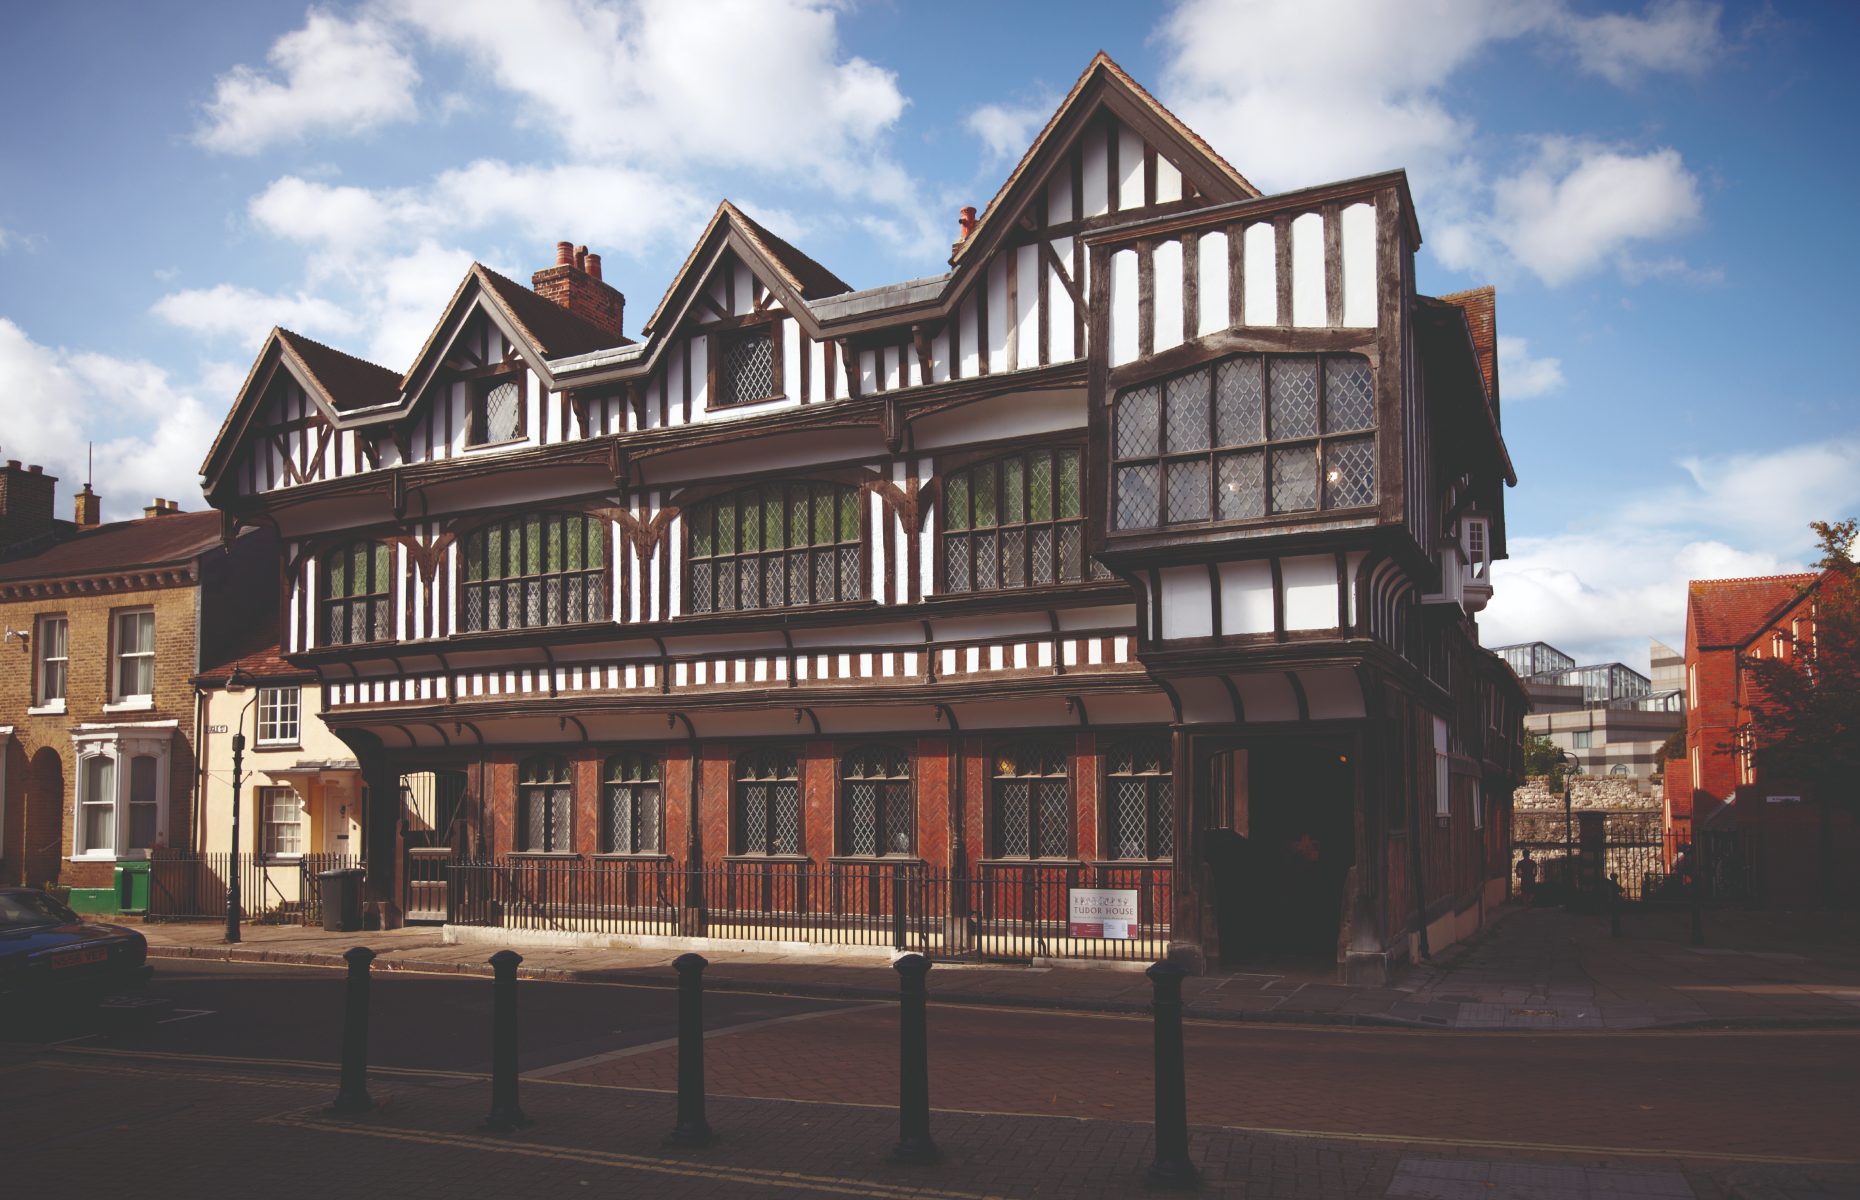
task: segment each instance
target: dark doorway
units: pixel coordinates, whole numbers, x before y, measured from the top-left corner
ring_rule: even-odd
[[[1345,879],[1354,859],[1354,775],[1347,742],[1329,738],[1286,738],[1221,747],[1212,753],[1202,777],[1208,781],[1209,830],[1204,840],[1215,886],[1216,922],[1222,964],[1231,967],[1326,966],[1335,962]]]

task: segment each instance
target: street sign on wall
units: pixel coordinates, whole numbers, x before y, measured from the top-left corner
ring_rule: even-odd
[[[1071,936],[1126,939],[1132,937],[1132,928],[1138,922],[1138,892],[1134,889],[1110,889],[1070,888],[1069,893],[1069,931]]]

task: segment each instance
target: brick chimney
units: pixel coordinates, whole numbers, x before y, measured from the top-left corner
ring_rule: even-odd
[[[100,497],[93,491],[90,483],[86,482],[83,488],[75,497],[74,521],[80,529],[94,528],[101,523],[100,508]]]
[[[39,464],[23,468],[19,460],[9,460],[0,472],[0,549],[26,542],[50,532],[54,526],[54,503],[56,478],[45,474]]]
[[[154,498],[151,504],[143,508],[143,519],[150,519],[163,516],[178,514],[180,510],[178,501],[160,498]]]
[[[532,290],[594,325],[611,333],[617,342],[622,338],[625,299],[622,293],[602,281],[600,256],[589,252],[585,245],[579,246],[567,241],[556,243],[556,264],[532,275]]]

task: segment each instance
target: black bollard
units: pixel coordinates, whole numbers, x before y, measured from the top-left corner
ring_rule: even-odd
[[[1611,927],[1611,937],[1618,938],[1622,937],[1621,914],[1623,895],[1623,891],[1619,881],[1618,875],[1610,875],[1609,880],[1609,896]]]
[[[684,1146],[705,1146],[713,1136],[705,1112],[703,990],[702,973],[709,963],[700,954],[688,953],[677,958],[672,965],[678,973],[678,1068],[677,1123],[669,1139],[672,1144]]]
[[[493,969],[492,1102],[485,1124],[491,1130],[508,1131],[527,1126],[530,1122],[518,1104],[518,1025],[516,997],[517,969],[523,958],[512,950],[503,950],[492,955],[489,961]]]
[[[927,1163],[937,1160],[939,1152],[929,1132],[929,1094],[927,1052],[927,997],[926,976],[932,965],[929,959],[918,953],[900,955],[892,962],[901,979],[900,1010],[900,1139],[891,1154],[892,1162]]]
[[[366,947],[356,946],[343,954],[348,966],[342,1045],[339,1092],[331,1110],[337,1113],[351,1114],[370,1111],[375,1106],[366,1089],[370,966],[377,953]]]
[[[1148,968],[1146,973],[1153,983],[1155,1118],[1155,1154],[1147,1176],[1152,1186],[1190,1190],[1199,1186],[1199,1174],[1188,1153],[1185,1071],[1182,1019],[1183,1015],[1182,984],[1189,971],[1178,963],[1164,959]]]

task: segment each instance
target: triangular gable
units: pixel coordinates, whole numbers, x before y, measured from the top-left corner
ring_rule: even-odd
[[[1006,236],[1025,207],[1035,198],[1101,109],[1108,110],[1158,150],[1209,203],[1258,198],[1262,193],[1102,51],[1098,52],[983,212],[975,229],[953,247],[949,262],[954,266],[985,257]]]
[[[200,469],[209,493],[216,489],[270,395],[279,371],[286,372],[307,395],[319,416],[332,427],[355,423],[350,419],[394,404],[399,398],[398,379],[391,370],[355,357],[285,329],[274,327],[263,344]]]
[[[723,200],[687,257],[655,310],[641,329],[647,335],[680,325],[727,250],[733,250],[740,261],[780,299],[784,308],[808,325],[811,333],[818,336],[818,327],[807,312],[806,301],[853,290],[850,286],[823,266],[747,216],[729,200]]]
[[[552,389],[555,381],[547,360],[628,344],[630,340],[612,335],[481,264],[473,262],[415,360],[399,383],[406,411],[410,412],[475,312],[482,312],[497,326],[526,363]]]

